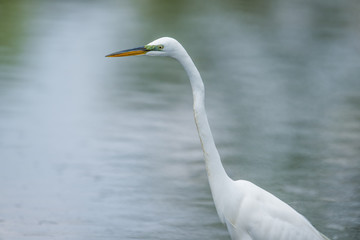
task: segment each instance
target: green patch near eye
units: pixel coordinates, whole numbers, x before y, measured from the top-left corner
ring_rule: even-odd
[[[144,48],[149,51],[155,50],[153,49],[157,46],[153,45],[145,45]]]
[[[144,48],[149,51],[159,51],[163,50],[164,46],[162,45],[145,45]]]

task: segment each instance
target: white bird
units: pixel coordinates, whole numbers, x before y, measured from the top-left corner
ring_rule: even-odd
[[[227,228],[232,240],[329,240],[328,238],[315,229],[307,219],[287,204],[265,190],[246,180],[242,180],[234,181],[227,175],[224,169],[210,129],[204,105],[204,85],[200,74],[191,58],[183,47],[177,40],[167,37],[162,37],[144,46],[117,52],[108,55],[105,57],[119,57],[135,55],[160,56],[166,56],[176,59],[184,68],[190,80],[193,96],[193,107],[196,126],[202,147],[206,166],[207,174],[213,198],[217,212],[221,222],[225,224]]]

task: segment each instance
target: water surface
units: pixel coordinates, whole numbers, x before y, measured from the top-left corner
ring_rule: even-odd
[[[231,1],[209,1],[205,3],[194,1],[58,1],[17,1],[0,2],[0,239],[229,239],[226,229],[219,222],[210,194],[201,149],[193,119],[190,84],[181,66],[173,60],[141,57],[118,59],[103,58],[110,52],[142,45],[162,36],[174,36],[187,48],[203,76],[207,92],[207,109],[214,136],[228,174],[235,179],[247,179],[275,194],[303,214],[321,231],[332,239],[358,239],[360,235],[360,56],[359,2],[355,1]]]

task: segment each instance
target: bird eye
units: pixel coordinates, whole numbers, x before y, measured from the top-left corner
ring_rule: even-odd
[[[160,50],[164,49],[164,46],[163,45],[159,45],[158,48]]]

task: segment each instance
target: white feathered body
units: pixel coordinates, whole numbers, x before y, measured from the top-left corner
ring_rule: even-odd
[[[327,239],[313,227],[307,219],[297,212],[287,204],[270,193],[248,181],[240,180],[236,181],[229,181],[227,186],[223,186],[222,191],[213,195],[219,217],[226,226],[233,240],[322,240]]]
[[[232,240],[326,240],[328,239],[314,228],[308,220],[288,205],[267,191],[247,181],[242,180],[234,181],[228,177],[222,165],[220,157],[216,148],[206,114],[204,103],[205,98],[204,85],[200,75],[192,60],[180,43],[176,40],[172,38],[164,37],[149,43],[150,46],[161,46],[162,51],[148,51],[145,55],[154,56],[166,56],[171,57],[179,61],[187,72],[192,88],[194,103],[194,116],[198,132],[204,155],[209,182],[216,209],[221,220],[226,225],[231,236]]]
[[[163,55],[177,59],[183,66],[188,75],[192,87],[194,116],[198,132],[204,155],[209,182],[215,205],[218,214],[222,222],[226,225],[231,236],[232,240],[329,240],[315,229],[307,219],[297,212],[287,204],[265,190],[250,182],[242,180],[234,181],[228,177],[224,169],[212,135],[208,121],[204,103],[205,99],[204,85],[200,75],[192,60],[180,43],[174,39],[165,37],[148,44],[163,44],[166,51]],[[148,55],[157,55],[157,53],[151,53]]]

